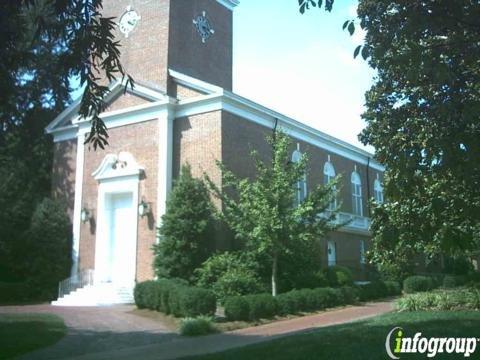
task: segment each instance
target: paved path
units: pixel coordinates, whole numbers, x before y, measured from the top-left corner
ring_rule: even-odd
[[[195,338],[183,338],[175,337],[161,343],[122,349],[114,351],[92,354],[73,358],[78,360],[109,359],[119,360],[124,359],[139,359],[146,360],[153,359],[157,360],[172,359],[183,357],[217,352],[233,348],[254,344],[297,333],[309,331],[317,328],[364,319],[392,311],[394,306],[392,301],[369,303],[362,306],[352,306],[294,319],[281,321],[256,327],[242,329],[226,333]]]
[[[64,359],[91,353],[96,353],[153,344],[158,344],[172,339],[181,337],[170,330],[160,321],[131,313],[136,308],[131,305],[126,305],[95,307],[57,307],[46,304],[44,305],[12,306],[0,306],[0,314],[5,313],[45,313],[56,314],[63,318],[68,329],[68,334],[55,345],[25,355],[22,359]]]

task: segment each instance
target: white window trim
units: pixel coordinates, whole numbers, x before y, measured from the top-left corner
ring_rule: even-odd
[[[351,175],[351,179],[352,201],[352,210],[353,214],[359,216],[363,216],[363,207],[362,188],[362,184],[361,179],[359,175],[355,170]],[[357,194],[357,185],[359,190],[359,194]]]

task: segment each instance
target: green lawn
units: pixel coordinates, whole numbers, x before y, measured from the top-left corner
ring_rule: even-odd
[[[49,314],[0,314],[0,359],[6,359],[26,353],[55,343],[65,335],[67,330],[62,318]]]
[[[398,326],[402,327],[407,337],[413,337],[416,332],[422,332],[422,337],[480,337],[480,312],[417,312],[415,313],[391,313],[367,320],[350,324],[334,326],[316,330],[306,334],[292,336],[265,343],[206,356],[195,357],[195,359],[215,360],[220,359],[238,360],[263,359],[287,360],[300,359],[331,359],[335,360],[350,359],[383,359],[389,359],[386,353],[385,346],[386,336],[393,328]],[[401,354],[400,359],[426,359],[428,355]],[[435,359],[454,359],[459,358],[459,354],[436,355]],[[469,358],[474,359],[480,358],[480,343],[476,352]]]

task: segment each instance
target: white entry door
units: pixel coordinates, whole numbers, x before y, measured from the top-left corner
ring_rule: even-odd
[[[104,281],[118,283],[133,283],[135,276],[135,269],[136,235],[135,231],[136,213],[133,201],[133,193],[120,193],[118,194],[107,194],[106,205],[106,221],[108,225],[105,265],[105,272]]]

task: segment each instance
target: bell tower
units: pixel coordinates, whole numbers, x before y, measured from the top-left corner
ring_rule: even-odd
[[[121,61],[127,72],[139,83],[166,91],[173,96],[168,74],[170,69],[216,85],[228,90],[232,90],[232,56],[233,10],[239,0],[104,0],[103,16],[116,17],[117,27],[117,38],[120,42]]]

